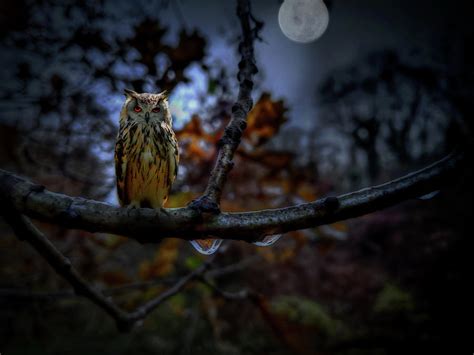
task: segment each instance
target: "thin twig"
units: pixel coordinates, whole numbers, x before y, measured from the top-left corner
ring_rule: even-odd
[[[253,300],[254,297],[256,297],[256,293],[253,292],[246,289],[243,289],[236,292],[231,292],[220,289],[209,277],[205,275],[200,275],[199,280],[210,288],[219,296],[225,299],[235,301],[239,300],[237,301]]]
[[[262,257],[260,254],[256,254],[231,264],[217,268],[213,268],[205,273],[206,277],[214,279],[226,276],[229,274],[238,272],[244,270],[253,264],[262,259]]]
[[[130,321],[134,322],[143,319],[161,304],[165,301],[179,292],[191,281],[197,278],[201,275],[207,270],[214,260],[217,254],[214,254],[209,258],[201,265],[193,271],[184,277],[179,280],[178,282],[155,298],[150,301],[139,307],[133,312],[129,314]]]
[[[49,263],[51,267],[73,287],[75,294],[85,297],[101,308],[115,320],[119,329],[123,331],[128,331],[139,321],[143,319],[147,316],[161,304],[182,290],[189,282],[198,277],[208,269],[217,254],[210,258],[204,263],[196,269],[178,280],[175,284],[152,300],[137,308],[135,311],[128,313],[119,308],[111,299],[84,280],[68,259],[53,245],[45,235],[34,226],[28,218],[15,212],[11,209],[4,208],[2,212],[4,219],[12,228],[19,239],[27,242]],[[54,296],[69,296],[68,292],[58,293]]]
[[[80,296],[75,293],[73,289],[68,289],[53,291],[33,291],[28,289],[14,288],[0,288],[0,299],[5,299],[26,302],[33,301],[46,302],[55,301],[59,299],[65,299],[74,298]],[[114,287],[101,289],[100,292],[106,296],[119,295],[135,290],[142,290],[163,285],[172,285],[180,281],[181,277],[168,277],[166,278],[160,278],[147,281],[129,283]],[[261,259],[261,255],[254,255],[232,264],[224,266],[218,268],[214,267],[205,271],[203,275],[209,278],[215,279],[244,270],[251,265]]]
[[[50,265],[58,274],[71,284],[76,294],[86,297],[114,318],[120,328],[127,323],[127,314],[116,306],[112,300],[104,295],[84,280],[72,265],[69,259],[62,255],[41,231],[36,228],[27,217],[11,211],[4,211],[3,215],[6,221],[12,228],[19,239],[28,242]]]
[[[239,88],[238,99],[232,107],[231,119],[224,132],[224,134],[219,143],[219,150],[215,165],[212,171],[204,194],[198,199],[193,201],[189,206],[196,209],[206,212],[212,212],[216,213],[220,212],[219,205],[223,189],[227,179],[227,175],[233,167],[233,156],[240,143],[241,137],[247,125],[247,116],[253,105],[251,94],[253,87],[253,77],[258,71],[255,61],[253,44],[254,40],[258,38],[258,31],[262,28],[262,23],[255,20],[251,13],[249,0],[237,0],[237,15],[240,21],[242,32],[241,41],[239,45],[239,51],[241,55],[237,77],[239,84]]]

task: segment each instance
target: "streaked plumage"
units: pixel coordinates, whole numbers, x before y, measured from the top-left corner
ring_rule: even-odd
[[[144,93],[140,94],[130,90],[125,90],[126,99],[120,114],[120,125],[115,148],[115,162],[118,196],[121,205],[145,208],[162,208],[168,197],[172,184],[177,176],[179,157],[177,140],[172,129],[172,119],[165,93],[155,94]],[[218,249],[221,241],[206,240],[196,240],[190,242],[200,253],[209,254]]]
[[[120,114],[120,126],[115,148],[115,161],[118,195],[121,206],[131,205],[135,207],[161,208],[166,201],[171,187],[177,175],[179,158],[177,139],[172,129],[172,120],[165,93],[155,94],[144,93],[140,94],[130,90],[125,90],[126,99]]]

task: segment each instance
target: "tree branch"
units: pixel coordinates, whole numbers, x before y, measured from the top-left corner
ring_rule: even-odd
[[[179,292],[191,281],[197,278],[205,272],[209,267],[217,254],[215,254],[209,258],[203,264],[187,275],[179,280],[178,282],[155,298],[139,307],[133,312],[128,314],[128,321],[133,323],[145,318],[149,314],[154,310],[161,304]]]
[[[216,254],[192,272],[178,280],[174,285],[150,301],[137,308],[135,311],[128,313],[122,310],[108,297],[84,280],[68,259],[58,250],[55,247],[44,234],[35,227],[28,218],[13,211],[13,209],[3,209],[3,215],[4,219],[12,228],[19,239],[28,242],[50,265],[56,272],[72,285],[75,294],[87,298],[101,308],[115,320],[118,328],[122,331],[129,331],[133,325],[147,316],[161,304],[168,299],[182,290],[189,282],[198,277],[205,272],[213,261]]]
[[[60,253],[48,239],[48,238],[35,227],[28,218],[17,213],[9,211],[5,211],[3,215],[6,221],[12,228],[19,239],[28,242],[50,265],[55,271],[72,285],[76,294],[86,297],[114,318],[120,328],[127,323],[127,314],[116,306],[110,298],[108,298],[86,282],[72,265],[69,259]]]
[[[258,37],[258,30],[262,27],[262,23],[255,20],[251,14],[249,0],[238,0],[237,11],[241,26],[242,32],[242,37],[239,46],[239,51],[241,55],[241,59],[237,76],[239,83],[239,89],[238,98],[232,109],[231,118],[229,123],[224,132],[223,136],[219,142],[219,149],[217,159],[209,179],[206,190],[202,196],[190,203],[189,207],[206,212],[220,213],[219,205],[223,189],[229,172],[233,167],[233,156],[240,143],[241,137],[247,125],[247,116],[253,105],[251,94],[253,86],[252,78],[258,71],[255,61],[253,43],[254,39]],[[251,26],[251,20],[254,24],[254,27]]]
[[[77,298],[79,295],[72,289],[67,289],[51,291],[33,291],[28,289],[14,288],[0,288],[0,299],[5,300],[28,302],[32,301],[45,302],[55,301],[61,299]],[[158,286],[166,285],[167,286],[172,285],[180,281],[180,277],[167,277],[154,279],[147,281],[129,283],[114,287],[101,289],[100,292],[106,296],[119,295],[135,290],[143,290]],[[215,267],[210,268],[199,277],[199,281],[203,277],[215,279],[223,277],[246,269],[247,267],[261,259],[261,255],[255,255],[241,260],[235,263],[217,268]]]
[[[166,209],[159,210],[151,209],[127,209],[100,202],[77,197],[72,197],[48,191],[42,186],[31,183],[6,171],[0,170],[0,198],[10,204],[14,210],[33,218],[65,227],[93,232],[103,232],[124,235],[143,243],[154,243],[166,237],[174,237],[187,240],[197,239],[211,235],[225,239],[253,241],[263,236],[314,227],[364,215],[440,189],[452,178],[454,173],[461,167],[464,157],[462,153],[452,154],[428,167],[387,183],[335,197],[328,197],[311,202],[284,208],[235,213],[223,213],[211,216],[204,220],[199,212],[188,208]]]

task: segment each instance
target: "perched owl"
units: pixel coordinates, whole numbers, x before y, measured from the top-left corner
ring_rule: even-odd
[[[172,119],[165,92],[157,94],[139,93],[125,89],[126,99],[120,114],[120,125],[115,148],[115,166],[117,183],[118,197],[121,205],[145,208],[162,208],[167,199],[172,185],[177,175],[179,158],[178,147],[176,137],[172,129]],[[190,242],[198,251],[208,254],[214,251],[216,242],[204,240]]]
[[[125,89],[126,99],[120,114],[120,125],[115,148],[115,163],[118,195],[121,206],[130,205],[135,207],[162,208],[167,199],[171,186],[177,175],[179,157],[177,141],[172,128],[172,120],[167,101],[166,93],[155,94],[145,93],[141,94]]]

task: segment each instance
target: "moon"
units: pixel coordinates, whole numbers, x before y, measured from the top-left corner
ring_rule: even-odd
[[[322,0],[285,0],[279,10],[278,19],[281,30],[290,40],[301,43],[309,43],[319,38],[325,31],[329,22],[329,14],[326,6]]]

